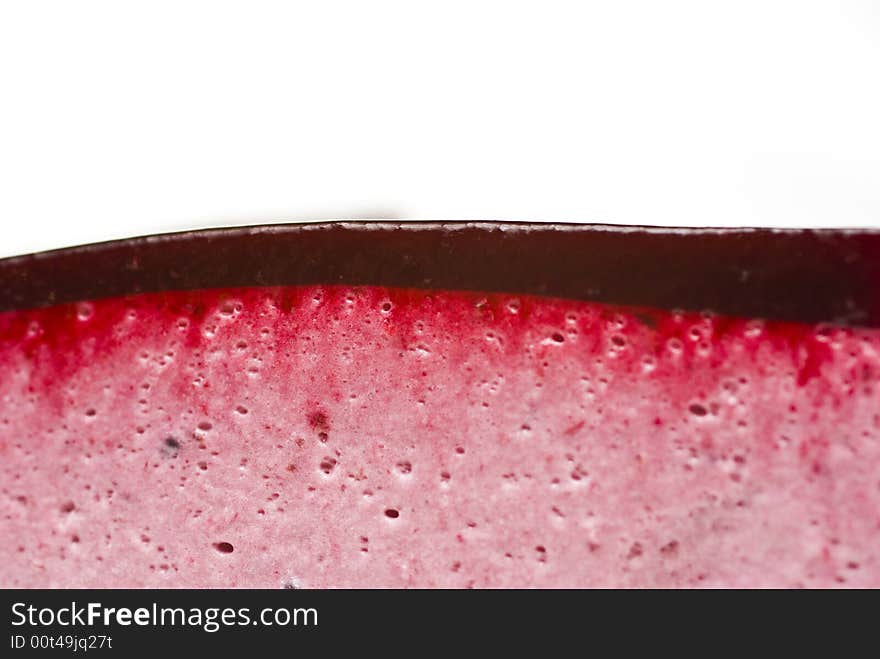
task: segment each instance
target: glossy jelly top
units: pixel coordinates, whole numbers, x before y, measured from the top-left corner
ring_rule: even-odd
[[[701,311],[763,319],[880,327],[880,231],[850,230],[686,229],[567,224],[342,222],[236,228],[173,234],[98,244],[0,260],[0,311],[146,292],[254,286],[342,284],[526,294],[672,310]]]

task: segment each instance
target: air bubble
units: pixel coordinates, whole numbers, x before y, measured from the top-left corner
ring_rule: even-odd
[[[820,342],[827,343],[831,341],[833,334],[833,327],[825,324],[821,324],[816,327],[815,332],[815,340]]]
[[[612,330],[616,330],[618,331],[623,330],[626,325],[627,320],[625,316],[621,314],[615,314],[612,318],[608,320],[607,327]]]
[[[228,300],[220,304],[219,311],[220,315],[227,317],[230,317],[240,311],[242,306],[240,302]]]
[[[706,415],[709,411],[703,405],[696,403],[689,405],[689,411],[696,416],[700,416],[701,417]]]
[[[30,339],[38,336],[43,333],[43,329],[41,325],[38,321],[31,321],[28,326],[26,334],[26,338]]]
[[[92,318],[94,312],[94,308],[92,304],[88,303],[80,303],[77,307],[77,319],[80,321],[87,321]]]
[[[764,325],[763,321],[757,320],[752,320],[747,323],[746,328],[744,332],[745,337],[751,339],[759,337],[762,333],[764,329]]]

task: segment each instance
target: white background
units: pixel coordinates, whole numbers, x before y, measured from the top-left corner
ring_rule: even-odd
[[[669,225],[880,226],[880,5],[872,0],[812,2],[514,2],[228,2],[0,1],[0,256],[153,232],[261,222],[346,218],[571,221]]]

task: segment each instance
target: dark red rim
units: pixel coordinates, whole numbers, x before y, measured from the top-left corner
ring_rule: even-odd
[[[175,233],[108,242],[0,260],[0,311],[41,307],[61,303],[149,292],[225,287],[333,284],[478,291],[549,296],[624,305],[711,312],[745,317],[880,327],[880,230],[845,230],[695,229],[571,224],[370,222],[269,225]]]

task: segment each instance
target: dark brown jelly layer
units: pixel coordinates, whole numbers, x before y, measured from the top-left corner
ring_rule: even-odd
[[[227,287],[319,284],[369,285],[425,289],[445,289],[540,295],[625,305],[712,312],[728,315],[814,323],[821,322],[870,327],[880,326],[880,230],[689,229],[568,224],[331,222],[206,230],[114,241],[0,260],[0,311],[41,307],[53,304],[149,292]]]

